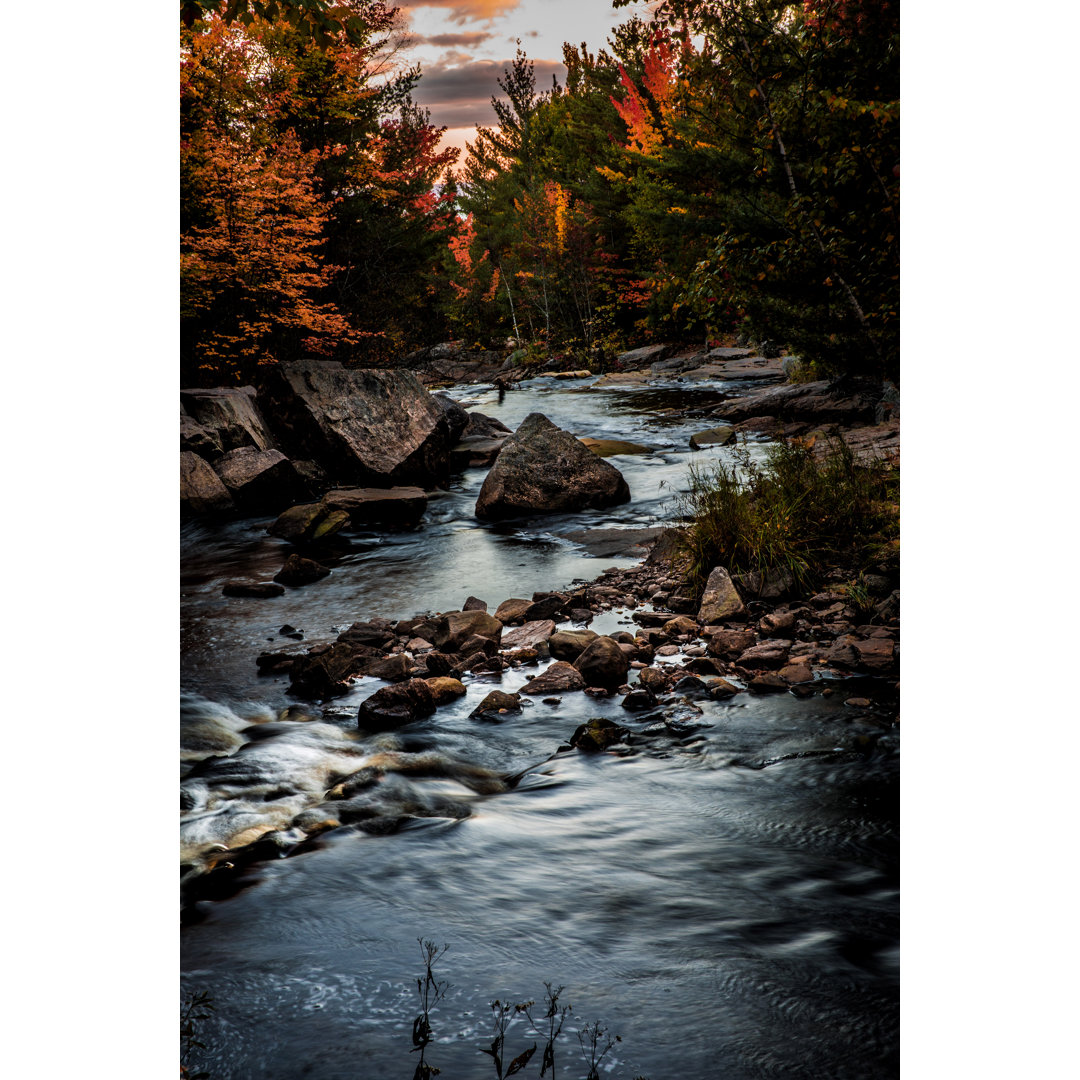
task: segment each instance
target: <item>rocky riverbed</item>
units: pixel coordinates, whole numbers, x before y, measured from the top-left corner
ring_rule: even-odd
[[[667,834],[656,824],[675,806],[755,819],[753,840],[722,832],[656,864],[654,884],[692,872],[711,880],[713,855],[784,866],[800,878],[785,916],[767,914],[777,897],[751,877],[698,906],[696,925],[723,925],[726,903],[757,915],[725,945],[676,947],[703,962],[741,954],[776,981],[778,1005],[817,996],[784,966],[787,948],[815,970],[861,986],[862,1017],[845,989],[824,1008],[862,1035],[863,1046],[840,1050],[833,1036],[802,1033],[803,1048],[834,1076],[888,1076],[894,1046],[894,811],[890,806],[898,729],[899,600],[895,565],[884,564],[857,584],[837,568],[813,595],[797,595],[789,581],[734,577],[717,567],[703,595],[690,592],[674,556],[667,498],[690,457],[721,460],[737,437],[756,452],[774,438],[845,439],[857,452],[898,457],[898,414],[889,389],[784,383],[783,362],[735,349],[704,354],[659,347],[629,355],[607,376],[554,371],[494,391],[490,356],[476,363],[456,352],[450,394],[430,394],[431,373],[353,376],[308,365],[277,382],[273,411],[260,391],[196,391],[183,397],[187,476],[210,469],[227,496],[185,498],[185,690],[181,724],[182,884],[186,910],[185,967],[240,1002],[263,998],[213,951],[247,949],[247,964],[274,969],[274,949],[239,926],[271,928],[296,904],[263,906],[258,894],[282,879],[277,867],[342,866],[350,836],[388,843],[376,862],[406,854],[418,826],[458,823],[463,839],[424,843],[426,865],[468,880],[475,859],[492,868],[487,887],[536,891],[535,873],[502,845],[484,855],[484,823],[512,820],[543,859],[572,873],[568,847],[597,827],[608,838],[591,871],[607,879]],[[523,477],[570,452],[529,414],[541,414],[594,461],[626,477],[630,502],[591,493],[611,483],[605,473],[579,500],[546,508],[536,484],[508,521],[476,521],[476,499],[502,449],[524,428]],[[774,1038],[792,1038],[791,1022],[743,1011],[741,974],[719,1011],[738,1029],[715,1037],[729,1077],[757,1076],[797,1058],[777,1049]],[[608,1015],[634,1016],[642,1056],[623,1061],[660,1079],[665,1061],[694,1076],[706,1067],[678,1014],[648,1005],[627,986]],[[414,937],[440,925],[466,947],[465,967],[491,967],[481,924],[502,922],[493,906],[445,886],[431,894],[444,915],[407,915]],[[652,893],[633,907],[640,929],[624,928],[642,970],[653,970],[674,911]],[[838,881],[859,864],[866,880],[854,902],[827,887],[828,906],[795,899],[814,877]],[[588,762],[642,761],[667,793],[613,786],[618,776]],[[369,443],[390,392],[404,388],[414,403],[373,457]],[[579,792],[550,838],[535,832],[546,820],[538,800],[553,782]],[[602,998],[579,964],[602,948],[590,929],[553,977],[573,976]],[[224,1075],[259,1076],[259,1050],[234,1047],[215,1058]],[[368,906],[380,895],[373,865],[345,872]],[[767,831],[781,794],[791,816],[779,848]],[[311,899],[326,909],[353,903],[325,880]],[[397,869],[416,897],[430,892],[430,872]],[[298,1069],[320,1054],[304,1039],[283,1054]],[[772,809],[741,779],[772,776]],[[388,1068],[394,1039],[371,1031],[365,1036]],[[355,416],[340,405],[357,387],[372,398]],[[703,1004],[710,992],[681,976],[679,994]],[[850,790],[858,799],[835,818],[821,809]],[[404,998],[380,1005],[407,1024],[409,1007]],[[380,918],[378,935],[395,941],[403,928]],[[523,949],[534,967],[545,952],[539,942]],[[603,826],[592,820],[589,804],[609,807]],[[462,1006],[496,991],[478,984]],[[372,974],[399,963],[380,955]],[[621,816],[637,822],[622,841]]]

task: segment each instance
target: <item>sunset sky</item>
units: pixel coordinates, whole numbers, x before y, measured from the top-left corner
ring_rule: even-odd
[[[518,37],[528,57],[534,61],[538,90],[550,88],[553,73],[564,83],[565,69],[561,61],[563,41],[585,42],[592,52],[603,46],[612,28],[637,13],[645,16],[650,5],[641,0],[619,10],[612,10],[611,0],[397,0],[411,22],[412,46],[407,59],[421,64],[424,73],[414,97],[418,103],[430,109],[433,124],[448,127],[443,143],[461,147],[475,136],[475,126],[496,123],[489,99],[500,92],[495,81],[513,58]]]

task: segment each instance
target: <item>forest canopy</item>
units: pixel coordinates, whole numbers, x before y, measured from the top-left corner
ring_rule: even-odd
[[[740,334],[781,344],[819,373],[899,378],[899,6],[896,0],[663,0],[646,20],[635,16],[616,28],[604,49],[565,44],[566,85],[537,87],[532,63],[522,49],[497,82],[494,125],[479,128],[462,161],[412,97],[423,71],[400,60],[400,13],[384,0],[186,1],[181,3],[181,306],[183,379],[203,384],[252,379],[260,366],[313,354],[360,365],[393,365],[413,349],[454,338],[485,347],[513,342],[602,362],[620,350],[656,340],[709,343]]]

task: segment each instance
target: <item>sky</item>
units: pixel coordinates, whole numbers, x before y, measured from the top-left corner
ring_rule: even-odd
[[[476,125],[490,126],[497,122],[489,100],[500,93],[496,80],[514,57],[517,38],[534,65],[538,90],[550,88],[553,74],[563,83],[566,71],[561,61],[563,42],[586,43],[592,52],[604,46],[612,29],[636,13],[645,16],[650,5],[641,0],[614,11],[609,0],[396,0],[411,24],[412,47],[406,55],[410,62],[421,64],[423,75],[413,99],[430,110],[433,124],[448,127],[442,144],[463,147],[474,138]]]

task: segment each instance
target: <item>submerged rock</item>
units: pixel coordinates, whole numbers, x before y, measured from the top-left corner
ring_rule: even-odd
[[[238,580],[226,582],[222,589],[222,595],[233,597],[269,598],[285,594],[285,587],[281,584],[274,582],[259,582]]]
[[[284,565],[273,580],[282,584],[297,587],[309,584],[330,574],[330,570],[316,561],[294,553],[288,556]]]
[[[618,470],[592,453],[570,433],[562,430],[540,413],[531,413],[507,440],[485,480],[476,503],[475,515],[482,520],[495,520],[527,514],[550,513],[611,506],[630,501],[629,487]]]

